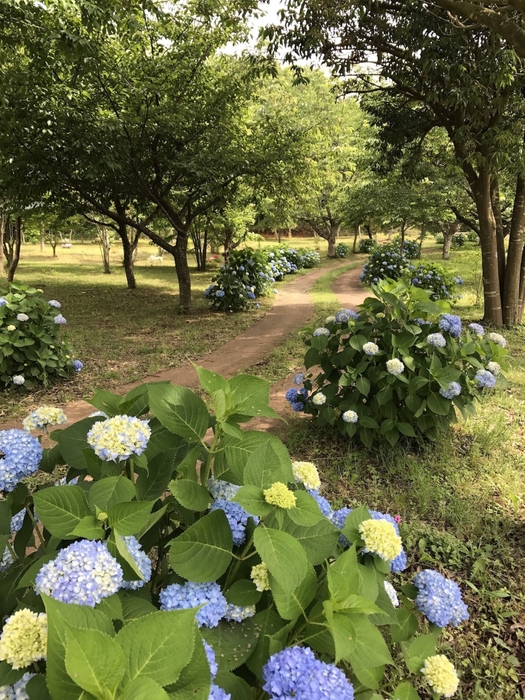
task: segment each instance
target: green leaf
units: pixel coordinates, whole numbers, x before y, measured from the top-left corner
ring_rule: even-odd
[[[130,501],[135,497],[135,485],[127,478],[121,475],[104,478],[92,484],[88,495],[89,505],[93,508],[98,507],[101,511],[105,511],[118,503]]]
[[[356,380],[356,387],[360,393],[366,396],[368,395],[371,387],[370,382],[366,377],[362,376]]]
[[[100,417],[94,417],[81,420],[66,428],[58,430],[54,430],[51,434],[51,439],[57,442],[62,456],[66,464],[79,471],[86,471],[86,461],[82,451],[89,450],[92,454],[93,452],[87,441],[87,435],[94,423],[104,419]]]
[[[122,609],[124,620],[128,621],[158,611],[151,602],[137,595],[129,594],[122,590],[118,594],[122,604]]]
[[[40,520],[48,531],[53,535],[61,539],[69,539],[73,537],[71,533],[84,517],[91,515],[85,493],[79,486],[59,486],[36,492],[33,497],[36,511]]]
[[[292,536],[285,532],[268,528],[260,524],[254,531],[254,545],[261,558],[277,581],[285,590],[293,590],[298,587],[308,572],[308,564],[305,552],[301,546]]]
[[[402,422],[400,422],[396,424],[397,429],[404,435],[412,437],[416,437],[416,433],[413,427],[408,423]]]
[[[45,676],[40,674],[38,674],[30,678],[26,686],[26,692],[30,700],[52,700],[51,696],[48,689]]]
[[[402,647],[403,653],[407,666],[412,673],[418,673],[422,668],[427,657],[435,655],[437,642],[441,633],[441,629],[439,629],[431,634],[418,636],[410,642],[403,642]]]
[[[254,618],[249,618],[239,623],[221,621],[218,626],[212,629],[202,629],[202,634],[207,643],[211,645],[215,652],[220,671],[232,671],[243,664],[249,657],[256,646],[259,630],[255,616]]]
[[[315,571],[311,565],[309,565],[305,576],[302,582],[293,590],[283,589],[272,575],[270,578],[271,589],[276,607],[281,617],[287,620],[293,620],[303,615],[307,607],[312,601],[315,596],[317,588],[317,578]]]
[[[233,583],[229,589],[225,592],[225,596],[228,602],[235,605],[244,606],[248,606],[257,604],[261,597],[262,593],[257,590],[253,581],[246,579],[239,579]]]
[[[427,398],[428,407],[434,414],[446,416],[449,412],[451,408],[451,403],[449,400],[445,399],[438,394],[434,392],[430,392]]]
[[[122,693],[119,697],[119,700],[169,700],[170,697],[166,691],[160,685],[150,678],[146,676],[139,676],[125,686]]]
[[[392,697],[392,700],[420,700],[420,696],[414,688],[411,683],[407,682],[403,682],[397,686]]]
[[[203,511],[207,509],[210,503],[211,497],[207,489],[194,481],[187,479],[178,479],[173,481],[169,485],[169,489],[182,506],[190,510],[199,511]]]
[[[322,519],[316,525],[307,527],[297,525],[290,521],[285,522],[283,527],[284,531],[291,535],[303,548],[310,563],[315,566],[320,565],[335,552],[339,537],[339,531],[331,522],[326,519]]]
[[[375,667],[365,667],[355,665],[357,666],[352,666],[352,670],[362,685],[373,690],[378,689],[384,674],[385,666],[383,665]]]
[[[148,472],[141,470],[137,479],[136,484],[137,499],[143,501],[154,500],[161,497],[167,489],[175,463],[178,452],[177,448],[161,453],[150,459]]]
[[[359,530],[359,525],[366,520],[371,518],[369,511],[365,506],[360,506],[359,508],[353,509],[347,517],[343,528],[341,531],[347,538],[352,543],[362,539]]]
[[[11,530],[10,526],[12,515],[11,510],[11,506],[10,501],[6,500],[0,500],[0,535],[4,535],[8,536],[11,534]]]
[[[218,673],[214,683],[230,694],[232,699],[239,700],[253,700],[253,696],[252,689],[245,680],[229,672],[222,671]]]
[[[408,390],[410,394],[414,394],[420,389],[428,384],[429,380],[421,376],[414,376],[409,380]]]
[[[118,620],[123,621],[124,619],[122,604],[121,600],[117,593],[103,599],[100,603],[96,605],[96,609],[100,611],[105,615],[112,620]]]
[[[270,382],[250,375],[238,375],[229,380],[229,387],[232,398],[231,412],[245,416],[254,416],[277,417],[281,418],[269,405]]]
[[[274,507],[266,502],[264,498],[263,489],[259,487],[250,485],[247,485],[240,488],[238,492],[234,495],[233,501],[238,503],[250,514],[262,517],[266,516],[272,511]]]
[[[314,525],[324,518],[316,501],[312,496],[305,491],[299,490],[295,492],[296,502],[296,507],[287,510],[288,517],[295,523],[299,525],[308,526]]]
[[[391,634],[393,642],[399,642],[409,640],[417,631],[419,626],[417,617],[412,611],[404,607],[400,607],[396,612],[397,624],[391,625]]]
[[[72,532],[71,535],[91,540],[104,539],[105,534],[102,526],[95,516],[90,515],[84,517],[76,526]]]
[[[196,582],[207,582],[217,580],[226,570],[232,558],[232,534],[225,513],[218,508],[199,520],[182,534],[172,541],[169,557],[170,564],[175,572],[183,577]]]
[[[148,502],[120,502],[108,509],[108,519],[110,526],[114,529],[121,535],[125,536],[134,535],[144,527],[148,520],[154,501]]]
[[[211,683],[211,674],[205,650],[195,622],[196,632],[196,641],[190,663],[184,667],[178,680],[175,685],[171,685],[167,688],[171,700],[208,700],[210,695]]]
[[[22,677],[27,669],[22,669],[14,670],[11,665],[6,662],[8,661],[2,661],[0,664],[0,687],[7,685],[12,685]]]
[[[355,647],[349,659],[353,669],[358,668],[371,668],[393,663],[388,647],[383,637],[377,627],[364,616],[357,615],[352,617],[352,621],[354,626],[356,635],[355,640]]]
[[[67,641],[65,659],[66,670],[75,683],[85,690],[101,700],[112,700],[114,693],[124,674],[125,659],[122,650],[114,639],[97,630],[89,629],[79,629],[69,626],[67,630]]]
[[[120,630],[115,639],[123,650],[126,662],[124,681],[130,681],[140,676],[147,676],[162,686],[177,682],[183,668],[189,663],[193,653],[195,642],[195,609],[188,610],[160,611],[132,620]]]
[[[249,457],[254,452],[270,444],[276,453],[283,469],[289,469],[290,459],[287,449],[279,439],[267,433],[259,431],[245,431],[240,438],[227,437],[222,443],[224,450],[216,455],[214,466],[214,477],[218,478],[227,471],[229,471],[229,480],[241,486],[244,482],[244,470]]]
[[[150,407],[155,416],[160,420],[162,424],[172,432],[190,441],[196,441],[200,442],[205,435],[209,425],[209,414],[204,401],[187,388],[179,386],[153,384],[148,387]]]
[[[229,391],[229,382],[220,375],[213,372],[202,367],[196,367],[197,374],[202,387],[207,393],[211,395],[215,392],[220,390],[227,394]]]
[[[112,556],[115,557],[123,569],[124,576],[124,580],[144,580],[135,560],[129,551],[123,538],[116,530],[113,530],[109,538],[106,543],[109,551]]]
[[[256,614],[252,619],[243,622],[242,625],[251,620],[255,626],[257,636],[256,643],[252,648],[252,652],[246,662],[247,667],[260,679],[262,676],[262,669],[268,660],[270,653],[270,637],[276,633],[284,626],[284,622],[276,612],[272,608],[268,608]],[[203,636],[211,643],[208,639],[207,634]]]
[[[248,459],[244,471],[244,484],[255,486],[264,489],[268,488],[277,481],[286,484],[294,481],[293,473],[290,459],[285,463],[278,456],[272,444],[268,442],[259,449],[253,452]]]
[[[333,612],[329,602],[325,601],[323,605],[329,628],[333,638],[335,649],[335,663],[337,664],[341,659],[350,660],[351,655],[355,648],[355,630],[353,622],[353,617],[345,614]]]

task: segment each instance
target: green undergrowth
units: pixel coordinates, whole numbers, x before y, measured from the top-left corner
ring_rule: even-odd
[[[323,475],[323,494],[337,506],[348,505],[352,507],[365,503],[371,508],[401,516],[403,538],[410,553],[409,567],[399,582],[406,582],[418,568],[437,568],[460,584],[471,615],[469,623],[446,632],[441,650],[455,662],[462,679],[457,697],[463,700],[513,700],[524,696],[525,584],[525,327],[504,330],[512,360],[508,375],[509,387],[486,395],[477,407],[477,416],[466,422],[461,421],[436,444],[420,448],[408,445],[371,452],[325,428],[318,429],[307,419],[292,416],[284,439],[294,458],[313,461]],[[482,318],[482,296],[478,295],[479,248],[473,247],[452,253],[452,258],[443,264],[464,279],[463,297],[454,310],[467,323]],[[439,259],[439,253],[430,253],[429,259]]]

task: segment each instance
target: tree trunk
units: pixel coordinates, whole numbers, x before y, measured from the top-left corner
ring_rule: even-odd
[[[50,240],[50,244],[52,248],[52,250],[53,258],[57,257],[56,250],[58,242],[55,234],[53,234]]]
[[[493,177],[491,183],[491,204],[496,226],[496,236],[498,256],[498,266],[500,285],[500,292],[503,297],[504,291],[505,269],[506,264],[505,259],[505,252],[504,233],[499,190],[499,185],[497,177]]]
[[[13,282],[16,270],[19,262],[21,245],[22,231],[21,218],[17,217],[15,224],[10,226],[10,254],[8,262],[7,275],[7,282],[9,283]]]
[[[353,250],[353,254],[357,254],[357,240],[361,233],[361,228],[359,224],[355,226],[354,231]]]
[[[328,252],[327,254],[329,258],[334,258],[335,254],[336,242],[339,231],[339,227],[334,224],[330,224],[330,228],[327,240],[328,242]]]
[[[4,246],[6,223],[6,218],[4,214],[0,213],[0,278],[3,278],[5,274],[5,263]]]
[[[136,289],[136,281],[134,273],[134,254],[137,248],[139,235],[135,236],[133,244],[129,241],[128,230],[126,223],[122,221],[118,223],[118,233],[122,243],[123,249],[123,265],[125,272],[128,289],[132,290]]]
[[[292,239],[292,230],[289,226],[288,231],[288,238],[291,239]]]
[[[426,225],[422,225],[421,227],[419,241],[418,259],[421,259],[423,242],[426,235]]]
[[[191,278],[188,264],[187,255],[188,233],[183,234],[177,230],[177,238],[174,253],[175,264],[179,287],[179,303],[181,313],[189,313],[191,310]]]
[[[368,222],[364,224],[365,229],[370,240],[373,240],[373,235],[372,228],[369,220]]]
[[[107,228],[103,227],[97,227],[98,231],[99,241],[102,253],[104,274],[111,274],[110,261],[110,256],[111,242]]]
[[[401,238],[400,243],[400,253],[402,256],[403,252],[405,239],[406,226],[406,222],[404,219],[401,226],[401,230],[400,234]]]
[[[503,321],[505,325],[516,325],[521,323],[523,314],[522,305],[520,301],[520,283],[523,284],[522,276],[522,262],[524,247],[525,190],[525,177],[520,174],[517,179],[513,210],[509,236],[509,242],[504,281],[503,308]]]
[[[496,327],[501,327],[503,323],[503,317],[499,279],[499,271],[496,228],[496,222],[493,214],[491,198],[490,175],[487,169],[481,169],[475,182],[470,182],[475,200],[479,223],[482,254],[482,273],[484,289],[484,319]]]
[[[454,235],[458,232],[461,224],[458,220],[456,220],[448,225],[443,231],[443,238],[442,259],[448,260],[450,256],[451,245],[453,240]]]
[[[45,228],[43,224],[42,224],[40,228],[40,251],[44,253],[45,247]]]

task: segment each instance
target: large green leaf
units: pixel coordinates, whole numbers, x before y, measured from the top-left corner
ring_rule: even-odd
[[[256,516],[263,517],[272,512],[273,506],[266,502],[262,488],[250,485],[242,486],[236,494],[233,500],[238,503],[249,513]]]
[[[0,500],[0,535],[10,536],[11,530],[10,525],[12,516],[11,509],[11,504],[9,500]]]
[[[348,660],[351,662],[352,668],[371,668],[393,663],[388,647],[383,637],[377,627],[364,616],[360,615],[352,616],[352,623],[355,630],[355,647]]]
[[[202,367],[196,367],[197,374],[202,387],[209,395],[213,395],[214,392],[219,391],[223,391],[226,395],[229,391],[229,382],[220,375]]]
[[[296,502],[296,507],[288,510],[287,513],[288,517],[296,524],[304,526],[310,526],[314,525],[324,518],[316,501],[312,496],[305,491],[299,490],[295,492]]]
[[[90,506],[94,509],[98,507],[101,511],[105,511],[118,503],[122,502],[131,501],[135,496],[135,485],[127,478],[121,475],[104,478],[92,484],[90,489],[88,498]]]
[[[297,588],[308,572],[308,563],[304,549],[292,536],[285,532],[260,525],[254,530],[254,545],[261,558],[280,586],[286,590],[293,590]]]
[[[194,646],[193,655],[190,662],[184,667],[176,684],[168,686],[167,690],[171,700],[208,700],[210,695],[211,683],[211,677],[210,670],[203,643],[197,629],[196,632],[196,642]]]
[[[290,521],[285,521],[283,528],[289,534],[302,546],[310,563],[315,566],[320,564],[334,553],[339,537],[339,532],[333,524],[326,519],[322,519],[316,525],[307,527],[298,525]]]
[[[170,695],[163,689],[161,685],[157,683],[147,676],[139,676],[125,686],[122,693],[119,697],[119,700],[169,700]]]
[[[278,456],[272,444],[268,442],[249,456],[244,471],[244,484],[255,486],[265,489],[270,487],[273,483],[278,482],[286,483],[294,481],[293,473],[290,458],[286,462]]]
[[[122,628],[115,638],[122,649],[126,660],[124,681],[130,681],[140,676],[147,676],[162,686],[176,683],[183,668],[189,663],[193,653],[195,642],[195,610],[161,611],[135,619]]]
[[[124,536],[134,535],[142,529],[148,520],[154,501],[147,502],[120,502],[108,509],[108,520],[111,527],[115,529],[118,533]]]
[[[267,445],[271,445],[278,457],[283,469],[287,469],[290,459],[287,449],[279,439],[267,433],[259,431],[246,431],[239,437],[227,437],[222,442],[223,451],[217,454],[214,465],[214,474],[216,479],[229,470],[229,480],[238,484],[244,484],[244,469],[251,454]]]
[[[437,642],[441,633],[441,629],[437,629],[436,631],[430,634],[418,636],[410,642],[403,642],[402,647],[403,653],[407,666],[412,673],[416,673],[421,670],[427,657],[434,655],[436,651]]]
[[[243,664],[252,653],[257,642],[259,631],[255,618],[249,618],[239,623],[221,621],[217,627],[210,629],[202,629],[203,638],[214,648],[219,670],[232,671]]]
[[[235,674],[223,671],[220,670],[215,680],[215,684],[222,688],[236,700],[253,700],[253,694],[252,689],[247,682]]]
[[[418,629],[419,625],[417,616],[409,609],[405,607],[400,607],[396,612],[397,624],[391,625],[391,634],[393,642],[399,642],[408,640],[415,634]]]
[[[111,700],[124,674],[124,668],[125,660],[123,651],[114,639],[98,630],[68,627],[66,635],[67,639],[65,662],[67,672],[77,685],[101,700]]]
[[[210,503],[211,497],[207,489],[194,481],[189,479],[177,479],[170,483],[169,488],[171,492],[182,506],[190,510],[199,511],[203,511],[207,509]]]
[[[270,641],[269,637],[278,632],[285,624],[276,611],[271,608],[266,608],[251,618],[255,625],[255,629],[258,635],[255,647],[246,662],[247,667],[260,679],[262,676],[262,669],[268,660],[270,653]]]
[[[232,558],[232,534],[225,513],[218,508],[199,520],[178,537],[172,541],[169,557],[170,563],[174,571],[185,578],[197,582],[215,581],[225,572]]]
[[[34,497],[35,510],[40,520],[48,531],[53,535],[62,539],[70,538],[72,532],[84,517],[91,515],[85,493],[79,486],[71,486],[67,485],[44,489],[35,493]]]
[[[420,696],[411,683],[407,682],[403,682],[397,686],[392,697],[392,700],[420,700]]]
[[[355,639],[356,633],[353,623],[354,617],[341,613],[334,612],[329,601],[324,601],[324,610],[329,628],[332,635],[335,649],[335,662],[338,663],[342,659],[349,661],[355,649]]]
[[[149,471],[141,470],[136,483],[137,499],[141,501],[155,500],[163,495],[167,489],[175,463],[178,452],[178,448],[174,448],[158,454],[149,461]]]
[[[305,576],[301,583],[293,590],[286,589],[281,586],[273,576],[270,576],[270,583],[274,601],[280,616],[284,619],[289,620],[293,620],[304,614],[307,607],[312,601],[316,593],[317,587],[317,578],[315,571],[311,565],[309,565]]]
[[[51,438],[58,443],[62,456],[66,464],[75,469],[83,472],[86,468],[86,461],[83,454],[83,450],[92,450],[87,441],[87,434],[94,423],[104,419],[100,417],[92,417],[83,419],[64,429],[56,430],[51,433]]]
[[[280,415],[273,410],[269,405],[270,382],[250,375],[238,375],[229,380],[229,387],[232,397],[232,401],[231,412],[243,416],[262,416],[282,419]]]
[[[191,441],[200,441],[204,437],[209,426],[209,414],[204,401],[187,388],[179,386],[153,384],[148,387],[151,410],[164,426],[177,435]]]

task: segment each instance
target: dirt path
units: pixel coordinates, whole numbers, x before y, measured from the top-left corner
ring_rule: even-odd
[[[228,378],[263,360],[275,347],[283,343],[300,328],[307,323],[314,313],[314,305],[309,292],[316,281],[329,270],[321,267],[297,278],[283,286],[270,311],[262,318],[241,334],[221,347],[200,358],[197,364]],[[180,367],[171,369],[146,377],[142,381],[121,386],[119,393],[124,394],[140,383],[155,381],[169,381],[175,384],[189,387],[198,386],[198,379],[192,363],[188,363]],[[68,403],[62,407],[67,414],[69,425],[88,416],[95,409],[86,402],[81,400]],[[12,421],[0,425],[0,429],[21,427],[21,421]],[[343,274],[340,278],[350,279],[359,274],[359,270]],[[349,261],[344,261],[340,265],[347,265]],[[220,315],[216,320],[220,324]]]

